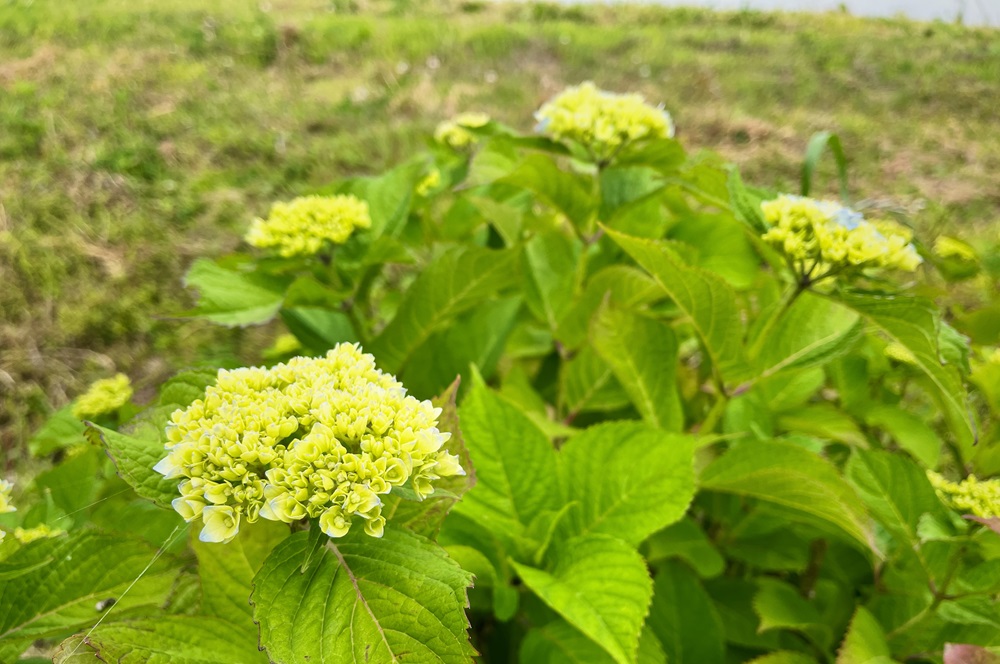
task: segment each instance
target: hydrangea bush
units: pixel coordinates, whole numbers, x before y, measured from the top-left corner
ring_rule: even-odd
[[[664,108],[584,83],[542,105],[528,134],[476,113],[443,122],[422,153],[386,173],[337,182],[249,222],[244,252],[195,261],[185,282],[199,298],[189,316],[232,327],[263,325],[274,341],[255,367],[191,368],[164,383],[151,401],[136,405],[126,380],[97,385],[28,442],[45,470],[17,485],[0,485],[0,528],[22,534],[0,541],[0,661],[14,661],[32,646],[50,649],[56,662],[442,662],[772,664],[998,661],[1000,649],[1000,496],[994,476],[1000,474],[1000,350],[975,311],[954,317],[937,304],[942,285],[992,270],[958,237],[920,238],[901,216],[808,196],[819,153],[836,138],[820,134],[808,150],[800,196],[745,185],[735,168],[709,152],[686,153]]]

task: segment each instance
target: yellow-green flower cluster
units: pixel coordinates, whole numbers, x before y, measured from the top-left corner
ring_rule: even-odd
[[[539,123],[537,129],[548,134],[557,140],[569,139],[586,147],[597,160],[604,160],[611,156],[626,143],[647,138],[673,137],[674,127],[670,115],[664,109],[648,104],[640,94],[617,94],[600,90],[593,82],[586,82],[578,86],[568,88],[540,108],[535,115]]]
[[[776,199],[761,204],[765,219],[770,227],[763,235],[763,239],[783,253],[795,267],[800,276],[814,279],[832,272],[840,272],[850,269],[878,268],[914,271],[923,260],[912,244],[912,234],[904,226],[888,220],[867,220],[859,213],[832,202],[782,194]]]
[[[297,197],[289,202],[274,202],[267,219],[255,219],[244,238],[248,243],[259,248],[275,250],[281,257],[307,256],[316,255],[327,243],[344,244],[357,228],[370,228],[371,222],[368,204],[352,195],[314,196]]]
[[[1000,517],[1000,480],[979,480],[973,474],[959,482],[951,482],[936,472],[928,471],[928,477],[942,501],[949,505],[954,509],[960,512],[987,519]]]
[[[120,373],[113,377],[95,381],[82,396],[77,399],[72,408],[72,415],[79,419],[85,419],[116,411],[128,402],[134,393],[129,379],[127,375]]]
[[[358,517],[369,535],[381,536],[386,519],[381,515],[382,496],[407,483],[421,499],[434,492],[433,481],[441,477],[465,474],[456,456],[441,448],[451,435],[436,429],[440,410],[407,394],[400,381],[376,368],[374,357],[355,344],[340,344],[320,358],[297,357],[270,368],[248,368],[220,371],[215,385],[207,389],[205,397],[174,413],[167,429],[167,455],[155,468],[168,478],[181,477],[179,498],[173,500],[174,509],[188,521],[203,520],[202,541],[227,542],[237,534],[241,521],[254,522],[260,517],[289,523],[306,518],[318,518],[321,529],[331,537],[344,536]]]
[[[426,197],[441,185],[441,174],[438,169],[434,169],[428,174],[416,185],[415,190],[419,196]]]
[[[434,136],[436,141],[457,150],[464,150],[476,144],[479,139],[478,135],[468,130],[482,127],[489,123],[490,118],[487,114],[470,112],[460,114],[452,119],[440,123],[435,130]]]
[[[61,529],[54,529],[45,524],[41,524],[27,529],[19,527],[15,529],[13,534],[15,539],[22,544],[27,544],[34,541],[45,538],[52,538],[60,536],[67,532]]]

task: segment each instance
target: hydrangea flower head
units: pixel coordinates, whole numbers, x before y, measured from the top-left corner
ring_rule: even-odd
[[[72,411],[73,416],[79,419],[85,419],[116,411],[128,402],[134,393],[129,379],[127,375],[120,373],[111,378],[95,381],[82,396],[77,399],[73,406]]]
[[[912,243],[912,233],[903,226],[890,220],[867,220],[859,213],[836,203],[789,195],[784,195],[760,205],[770,227],[763,235],[764,240],[784,254],[803,276],[815,276],[852,269],[878,268],[914,271],[922,261]]]
[[[14,512],[16,509],[11,502],[11,496],[13,489],[13,484],[9,481],[0,479],[0,514]]]
[[[267,219],[255,219],[245,237],[247,243],[259,248],[274,250],[282,257],[309,256],[316,254],[328,244],[344,244],[357,228],[370,228],[371,222],[368,204],[352,195],[316,196],[297,197],[289,202],[277,202],[273,204]]]
[[[481,128],[490,122],[490,117],[483,113],[469,112],[460,114],[450,120],[441,122],[435,130],[434,137],[437,142],[457,150],[465,150],[478,143],[479,137],[468,129]]]
[[[941,500],[957,511],[985,519],[1000,517],[1000,480],[979,480],[973,474],[959,482],[952,482],[935,472],[929,470],[927,474],[930,481]]]
[[[411,396],[393,376],[377,369],[373,355],[363,353],[358,345],[344,343],[318,358],[297,357],[269,368],[220,369],[216,384],[206,389],[205,397],[174,413],[167,429],[167,455],[154,469],[169,478],[180,477],[180,496],[173,501],[174,509],[188,521],[202,520],[201,540],[222,543],[235,537],[242,521],[253,522],[261,518],[289,523],[306,518],[318,518],[321,529],[332,538],[345,535],[359,520],[367,534],[381,537],[386,519],[381,515],[382,497],[408,482],[421,499],[433,493],[433,481],[440,477],[465,474],[456,457],[441,448],[451,435],[436,429],[440,410]]]
[[[570,87],[542,106],[534,115],[539,123],[536,129],[548,134],[557,140],[569,139],[586,147],[597,160],[606,160],[626,143],[647,138],[661,138],[674,136],[674,127],[671,116],[661,108],[649,105],[640,94],[617,94],[601,90],[592,82],[586,82],[578,86]]]

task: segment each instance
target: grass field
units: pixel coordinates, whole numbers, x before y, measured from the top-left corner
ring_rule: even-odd
[[[640,91],[671,110],[687,147],[715,149],[742,166],[748,181],[795,190],[804,145],[815,130],[837,131],[850,157],[853,193],[910,211],[928,240],[945,228],[981,243],[995,243],[1000,207],[1000,127],[996,123],[1000,46],[996,32],[942,24],[863,20],[841,15],[715,14],[698,10],[463,4],[273,0],[269,2],[8,0],[0,5],[0,446],[9,465],[18,458],[21,441],[45,413],[77,394],[89,380],[125,370],[142,388],[182,365],[246,354],[270,338],[267,330],[226,331],[169,318],[190,304],[179,279],[194,257],[235,248],[249,219],[265,212],[269,201],[309,191],[341,176],[373,172],[417,150],[435,123],[459,110],[482,110],[518,127],[529,127],[533,109],[563,86],[591,78],[607,89]]]

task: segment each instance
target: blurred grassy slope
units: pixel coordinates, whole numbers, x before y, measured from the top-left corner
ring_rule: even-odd
[[[839,132],[852,161],[853,191],[911,210],[930,237],[945,227],[966,235],[995,235],[1000,208],[1000,127],[997,123],[1000,41],[996,32],[941,24],[864,20],[838,15],[715,14],[699,10],[386,2],[367,2],[359,14],[346,2],[201,0],[6,0],[0,3],[0,452],[9,458],[39,416],[77,393],[88,380],[121,369],[150,385],[175,366],[259,344],[261,330],[231,332],[157,317],[187,306],[178,280],[193,257],[234,248],[251,216],[264,213],[270,200],[298,194],[343,175],[374,172],[418,149],[436,122],[460,110],[483,110],[511,124],[529,128],[533,109],[563,86],[590,78],[609,89],[640,91],[672,111],[688,148],[715,148],[741,165],[751,181],[795,190],[798,163],[809,135],[820,128]]]

